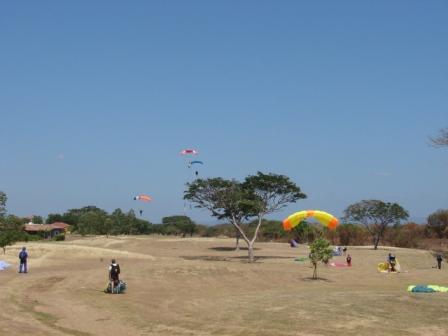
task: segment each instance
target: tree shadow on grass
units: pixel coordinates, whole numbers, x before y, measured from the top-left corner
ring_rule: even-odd
[[[277,259],[293,259],[292,257],[284,256],[256,256],[254,257],[255,261],[260,260]],[[229,258],[234,259],[248,259],[248,256],[237,256],[233,257],[229,257]]]
[[[221,256],[181,256],[179,257],[185,260],[192,260],[213,261],[224,261],[231,262],[233,261],[248,262],[248,256],[223,257]],[[260,261],[271,259],[292,259],[291,257],[279,256],[256,256],[255,258],[255,262]]]
[[[221,251],[226,251],[224,252],[233,251],[238,251],[234,248],[236,247],[211,247],[210,250]],[[249,249],[246,247],[240,247],[239,250],[247,251]],[[258,250],[258,248],[254,248],[254,250]]]
[[[212,261],[230,261],[229,259],[225,257],[215,256],[181,256],[179,257],[185,260],[195,260]]]
[[[305,282],[332,282],[334,281],[325,278],[319,277],[315,278],[309,277],[305,277],[300,279]]]

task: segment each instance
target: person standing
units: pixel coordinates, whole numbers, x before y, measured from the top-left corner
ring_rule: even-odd
[[[113,259],[111,260],[111,264],[109,267],[109,278],[111,285],[111,292],[114,293],[114,289],[119,285],[119,281],[120,267],[118,263],[117,264],[115,259]]]
[[[441,254],[438,254],[436,258],[437,262],[437,266],[439,270],[441,269],[441,265],[443,258]]]
[[[389,252],[388,259],[388,272],[396,272],[396,258],[394,254],[390,253]]]
[[[19,254],[20,265],[19,268],[19,273],[27,273],[27,262],[28,254],[26,250],[26,247],[22,247],[22,249],[20,253]]]
[[[347,266],[350,267],[351,267],[351,263],[352,259],[349,253],[346,258]]]

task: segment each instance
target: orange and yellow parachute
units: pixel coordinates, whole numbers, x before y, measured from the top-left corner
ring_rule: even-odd
[[[152,200],[151,196],[143,194],[135,196],[134,196],[133,200],[140,200],[144,202],[148,202],[152,201]]]
[[[291,215],[283,221],[283,226],[284,230],[288,231],[298,225],[299,223],[307,218],[312,217],[319,221],[322,225],[330,229],[335,229],[339,222],[337,218],[330,214],[326,212],[317,210],[306,210],[300,211],[295,213]]]

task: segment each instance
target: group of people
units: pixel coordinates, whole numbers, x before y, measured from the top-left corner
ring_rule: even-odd
[[[121,271],[118,263],[113,258],[110,265],[108,269],[109,277],[109,285],[106,291],[112,293],[120,293],[119,287],[125,283],[119,280]],[[22,248],[19,254],[19,259],[20,263],[19,268],[19,273],[28,273],[27,263],[28,257],[28,253],[26,247],[22,247]],[[397,262],[396,256],[390,252],[387,257],[388,271],[391,272],[396,272]],[[341,251],[346,258],[347,266],[352,266],[352,258],[350,254],[347,254],[347,247],[342,248],[338,246],[338,250]],[[437,267],[440,271],[443,259],[442,254],[436,254]]]
[[[109,286],[112,294],[117,292],[116,288],[120,285],[120,281],[119,276],[121,272],[119,264],[117,263],[115,259],[112,259],[108,270],[109,276]],[[18,255],[19,259],[19,273],[28,273],[28,267],[27,262],[29,256],[26,247],[22,247],[22,248]]]

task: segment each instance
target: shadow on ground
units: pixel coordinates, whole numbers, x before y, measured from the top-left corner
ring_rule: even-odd
[[[329,283],[334,281],[328,279],[319,277],[315,278],[309,277],[305,277],[300,279],[305,282],[327,282]]]
[[[238,251],[234,248],[236,247],[211,247],[210,250],[221,251],[225,251],[223,252],[230,251]],[[246,251],[249,249],[246,247],[240,247],[239,250],[243,250]],[[258,248],[254,248],[254,250],[259,250]]]
[[[214,261],[228,261],[226,262],[236,261],[247,262],[248,260],[248,256],[236,256],[232,257],[212,256],[181,256],[179,257],[185,260],[193,260]],[[255,258],[255,262],[264,260],[273,259],[290,259],[292,260],[294,258],[282,256],[256,256]]]

